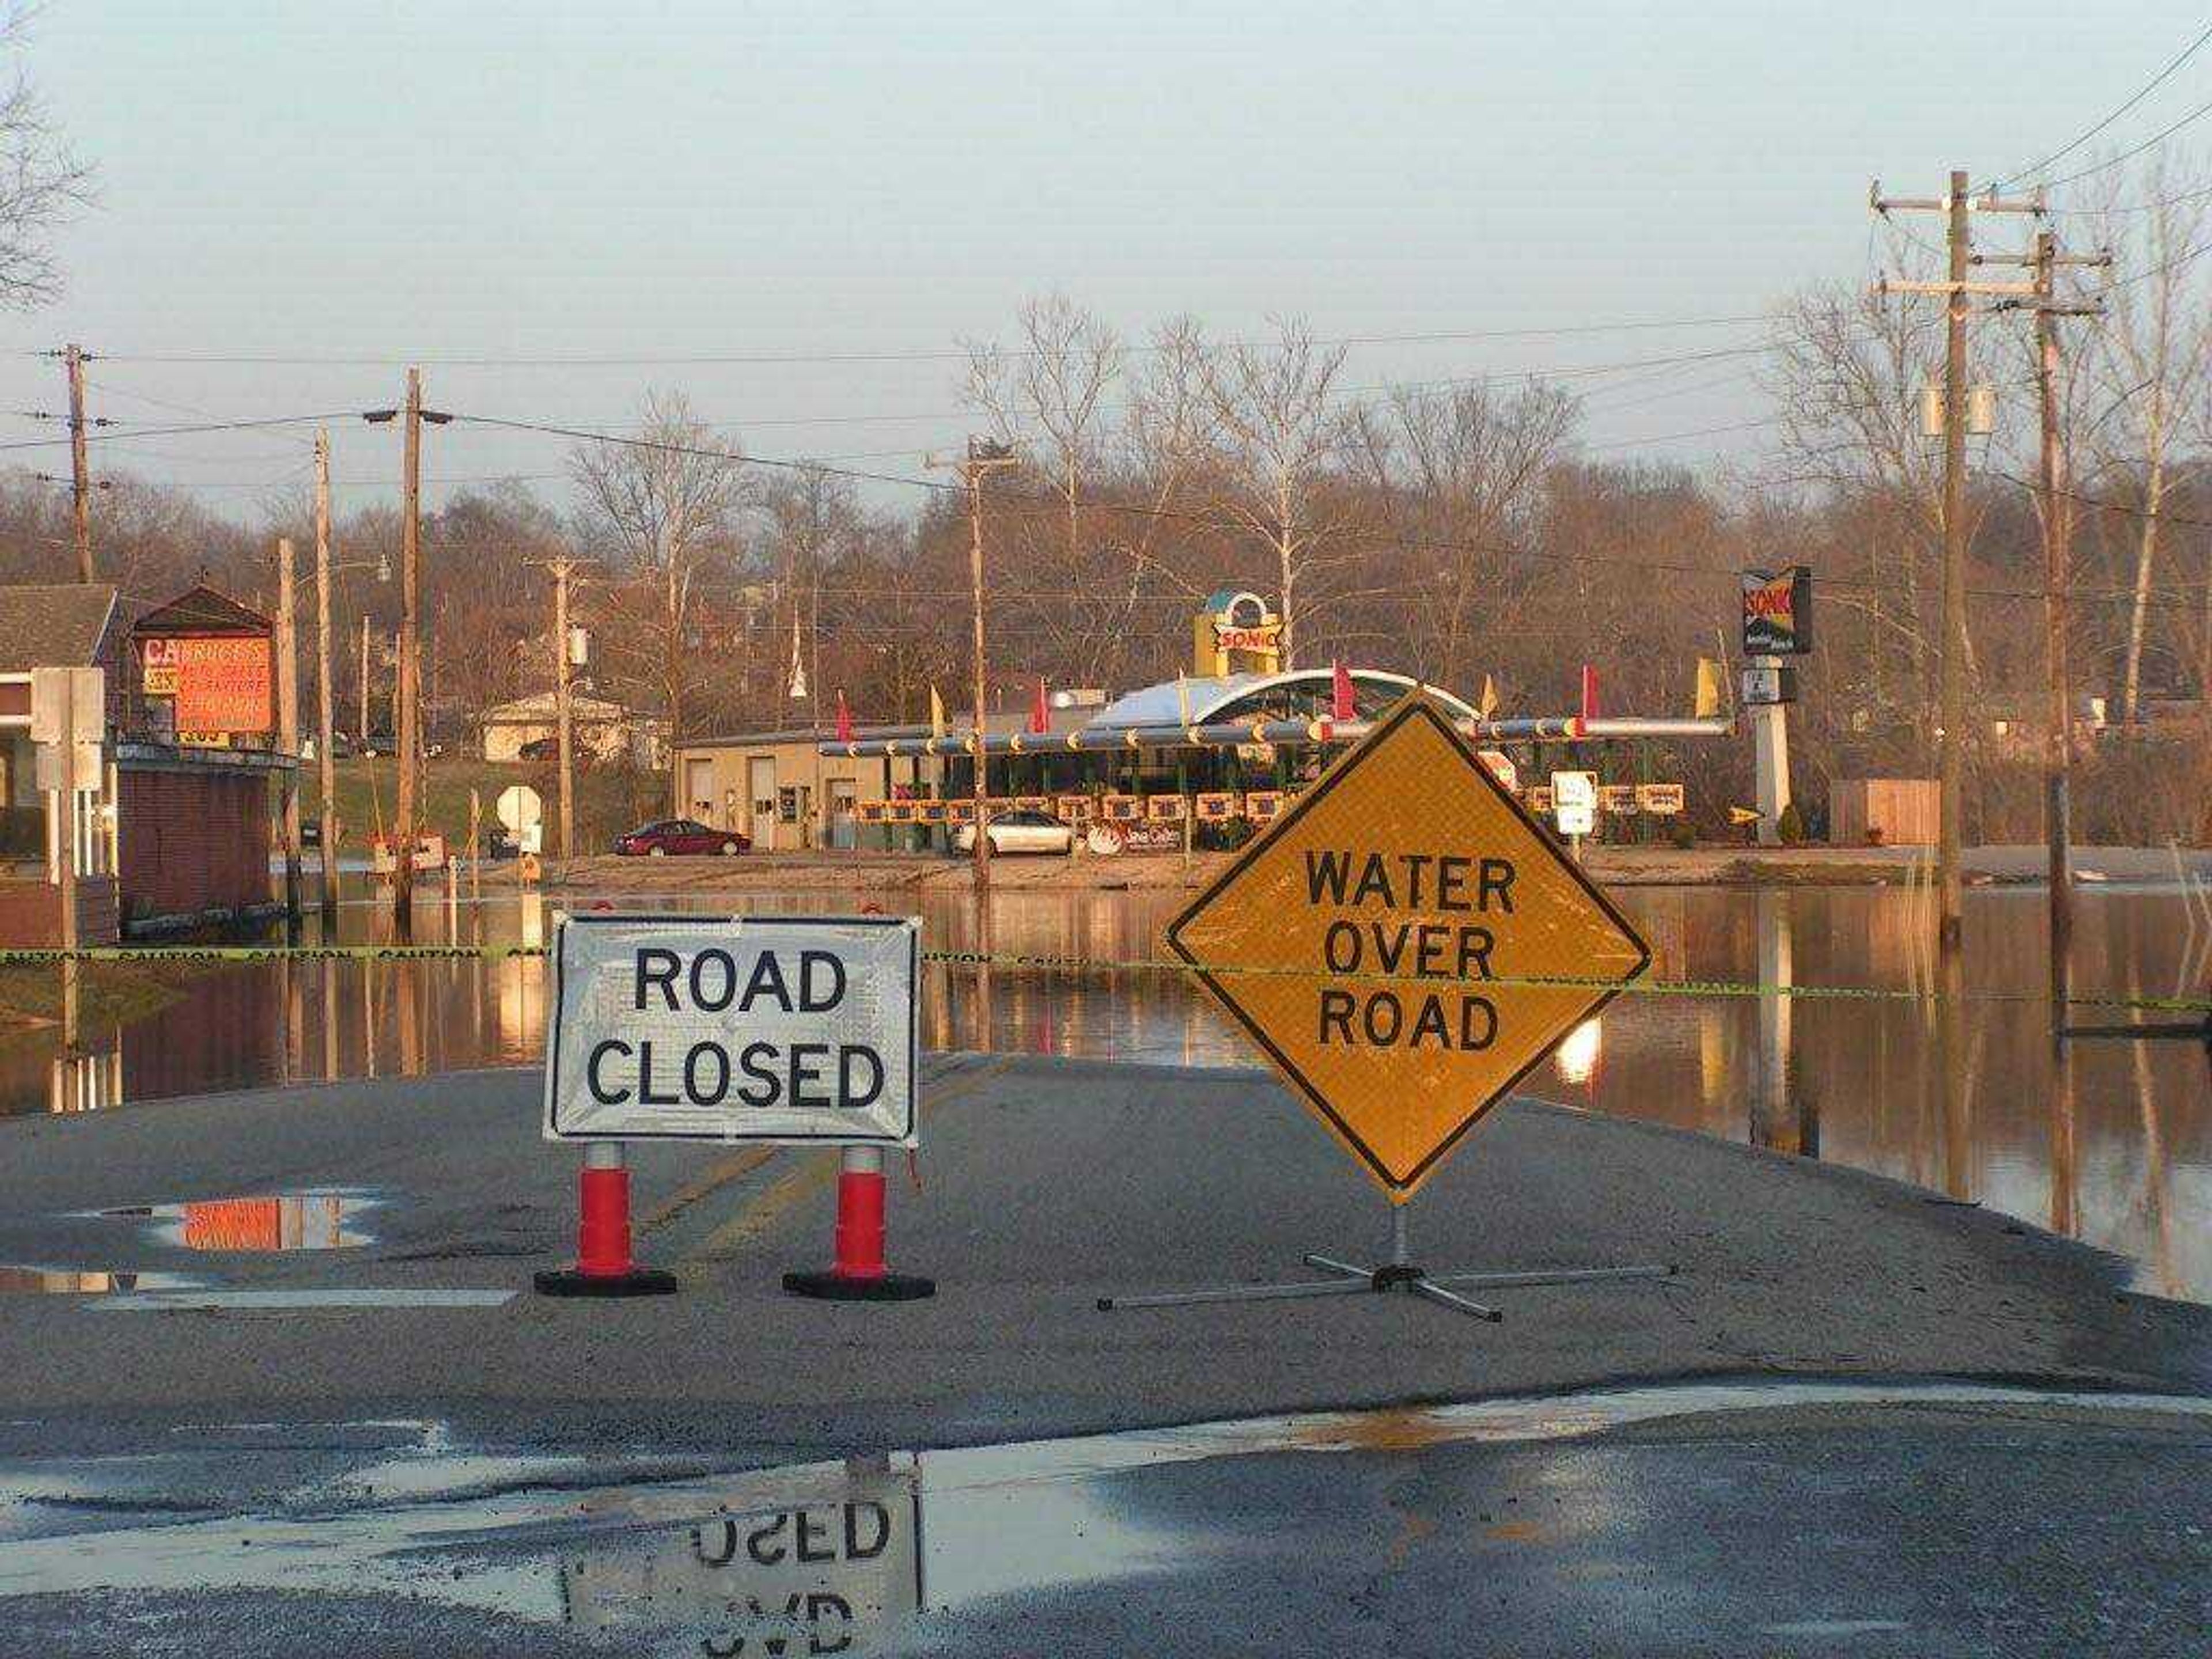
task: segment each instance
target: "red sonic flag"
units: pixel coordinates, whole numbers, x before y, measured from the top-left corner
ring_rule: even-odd
[[[854,721],[843,692],[841,688],[837,693],[836,729],[836,741],[849,744],[855,740]]]
[[[1050,730],[1050,724],[1046,680],[1041,675],[1037,680],[1029,724],[1029,731],[1034,734],[1048,734]]]
[[[1348,672],[1340,659],[1332,660],[1332,696],[1331,720],[1340,721],[1350,721],[1355,718],[1352,684]]]

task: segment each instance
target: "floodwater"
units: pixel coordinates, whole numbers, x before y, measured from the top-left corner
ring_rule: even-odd
[[[1303,1630],[1328,1651],[1367,1650],[1375,1623],[1396,1613],[1396,1652],[1471,1651],[1502,1628],[1510,1651],[1535,1650],[1544,1629],[1608,1630],[1628,1595],[1638,1630],[1676,1651],[1775,1653],[1777,1637],[1917,1631],[1923,1650],[1987,1617],[1992,1581],[2019,1602],[2088,1595],[2110,1562],[2095,1550],[2034,1549],[1989,1515],[1989,1496],[2034,1474],[2039,1436],[2109,1436],[2101,1463],[2072,1456],[2045,1477],[2046,1499],[2087,1504],[2125,1550],[2169,1550],[2172,1568],[2106,1588],[2110,1609],[2151,1631],[2186,1625],[2198,1601],[2186,1554],[2205,1500],[2172,1449],[2196,1442],[2203,1400],[1957,1384],[1777,1382],[1677,1385],[1373,1413],[1294,1416],[712,1473],[675,1473],[680,1458],[494,1455],[457,1449],[450,1425],[400,1420],[326,1425],[322,1443],[248,1424],[202,1427],[191,1445],[97,1459],[49,1455],[0,1462],[0,1622],[46,1650],[110,1653],[126,1632],[197,1636],[236,1630],[326,1652],[501,1652],[678,1655],[1258,1651],[1295,1648]],[[1774,1413],[1853,1413],[1865,1431],[1850,1461],[1776,1449]],[[1868,1586],[1867,1553],[1898,1540],[1897,1482],[1922,1486],[1910,1523],[1923,1536],[1895,1572]],[[1771,1537],[1772,1506],[1796,1493],[1818,1504],[1824,1525]],[[2176,1469],[2171,1505],[2145,1498],[2142,1460],[2161,1453]],[[1760,1572],[1715,1572],[1715,1537],[1723,1550],[1760,1547]],[[1668,1594],[1622,1584],[1625,1561]],[[2001,1444],[1974,1431],[1974,1413],[2002,1425]],[[1833,1622],[1837,1607],[1882,1616]]]
[[[2212,1055],[2200,1041],[2084,1038],[2058,1063],[2047,1035],[2042,894],[2033,888],[1977,889],[1967,896],[1964,1018],[1947,1046],[1934,1004],[1911,995],[1934,982],[1926,894],[1898,888],[1694,889],[1626,888],[1615,896],[1654,946],[1653,979],[1906,993],[1847,998],[1713,994],[1624,996],[1525,1079],[1522,1091],[1597,1112],[1659,1122],[1901,1178],[2117,1252],[2132,1262],[2136,1289],[2212,1301]],[[191,981],[181,1000],[125,1028],[86,1031],[84,1054],[67,1059],[36,1040],[0,1049],[0,1112],[104,1109],[168,1096],[323,1079],[420,1074],[538,1060],[547,1013],[542,960],[265,963],[222,969]],[[1179,974],[1146,965],[1054,968],[927,966],[921,1039],[927,1046],[1194,1065],[1257,1064],[1243,1036]],[[2080,997],[2203,996],[2212,954],[2212,918],[2180,887],[2087,888],[2077,908],[2074,984]],[[1000,891],[989,911],[989,952],[1127,965],[1155,963],[1177,892]],[[450,913],[424,903],[416,941],[541,945],[551,923],[549,901],[505,896]],[[965,896],[932,894],[919,900],[927,949],[969,951],[984,944]],[[684,908],[824,913],[854,907],[851,894],[725,895]],[[389,926],[369,905],[343,910],[338,939],[368,943]],[[629,895],[570,895],[567,907],[655,908]],[[2078,1024],[2162,1018],[2085,1006]]]

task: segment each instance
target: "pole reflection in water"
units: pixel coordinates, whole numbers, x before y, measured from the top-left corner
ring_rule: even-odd
[[[1790,1154],[1817,1155],[1817,1148],[1806,1146],[1793,1080],[1792,1047],[1794,1003],[1784,992],[1794,986],[1791,923],[1786,894],[1763,890],[1755,895],[1757,983],[1763,990],[1756,999],[1757,1062],[1749,1102],[1749,1133],[1753,1144]]]
[[[2143,1262],[2143,1288],[2212,1297],[2212,1070],[2198,1043],[2075,1042],[2061,1056],[2051,1038],[2039,890],[1978,890],[1968,900],[1969,954],[1945,969],[1932,949],[1932,905],[1918,886],[1899,889],[1624,889],[1617,900],[1655,943],[1655,978],[1822,988],[1962,989],[1971,1000],[1622,995],[1522,1086],[1592,1109],[1818,1157],[1968,1198]],[[323,994],[299,994],[307,964],[210,967],[175,976],[175,999],[65,1062],[50,1030],[0,1043],[0,1110],[69,1109],[276,1083],[315,1052],[313,1021],[322,1019],[319,1075],[331,1078],[536,1061],[544,1039],[547,965],[539,958],[319,963]],[[925,963],[920,1031],[926,1048],[1051,1053],[1138,1062],[1251,1066],[1259,1063],[1246,1039],[1176,971],[1158,968],[1160,930],[1187,900],[1182,890],[1072,892],[1002,887],[979,917],[968,891],[907,893],[875,900],[884,910],[922,918],[925,951],[1087,958],[1102,965],[1071,970]],[[2181,889],[2086,891],[2077,912],[2072,979],[2076,995],[2203,994],[2203,943],[2188,938]],[[458,927],[457,937],[496,948],[545,942],[548,902],[504,882]],[[660,908],[811,914],[856,912],[867,896],[815,891],[708,896]],[[375,943],[390,921],[366,902],[341,908],[339,940]],[[637,905],[635,896],[592,894],[568,902]]]

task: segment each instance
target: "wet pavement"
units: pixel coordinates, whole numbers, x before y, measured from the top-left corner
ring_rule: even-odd
[[[939,1281],[929,1303],[832,1305],[782,1296],[780,1273],[827,1255],[835,1156],[815,1149],[636,1147],[632,1163],[641,1255],[677,1273],[678,1295],[631,1303],[547,1301],[526,1288],[572,1244],[575,1153],[540,1141],[536,1074],[499,1070],[178,1100],[151,1110],[0,1119],[0,1260],[88,1268],[83,1293],[0,1297],[0,1654],[698,1655],[1330,1652],[1700,1655],[2199,1653],[2212,1599],[2212,1310],[2131,1292],[2127,1263],[1928,1190],[1677,1131],[1519,1102],[1487,1119],[1410,1211],[1415,1257],[1435,1269],[1676,1263],[1666,1281],[1502,1290],[1494,1326],[1400,1297],[1102,1314],[1098,1297],[1297,1277],[1304,1251],[1370,1252],[1388,1228],[1380,1198],[1277,1085],[1261,1074],[966,1054],[926,1060],[919,1179],[894,1183],[890,1257]]]
[[[0,1456],[0,1635],[24,1653],[167,1655],[406,1655],[1493,1653],[1530,1655],[2195,1655],[2212,1612],[2212,1401],[1979,1385],[1759,1382],[1656,1387],[1449,1407],[1213,1423],[1181,1429],[785,1464],[737,1447],[703,1468],[664,1456],[525,1457],[471,1449],[440,1421],[204,1426],[193,1445],[101,1462]]]
[[[1750,996],[1629,997],[1572,1037],[1527,1086],[1553,1100],[1906,1179],[2127,1256],[2139,1289],[2212,1300],[2212,1053],[2189,1042],[2085,1041],[2057,1068],[2045,1030],[2041,896],[2031,890],[1988,889],[1968,896],[1968,1012],[1963,1052],[1946,1067],[1930,1007],[1904,997],[1788,1001]],[[480,1065],[535,1063],[545,1021],[543,963],[519,961],[245,967],[194,981],[182,1000],[131,1026],[93,1033],[88,1054],[63,1060],[37,1037],[0,1048],[0,1111],[100,1109],[208,1091],[319,1079],[426,1075]],[[1618,896],[1654,945],[1656,978],[1911,992],[1933,985],[1925,894],[1901,889],[1632,888]],[[925,969],[925,1046],[1179,1064],[1251,1064],[1245,1042],[1176,974],[1144,968],[936,967]],[[2084,887],[2077,923],[2076,988],[2085,995],[2204,995],[2212,955],[2212,909],[2182,886],[2114,883]],[[988,944],[997,954],[1131,963],[1158,957],[1158,933],[1180,893],[1003,891],[992,906]],[[423,903],[417,939],[495,945],[543,943],[551,914],[546,902],[502,896],[454,912]],[[932,893],[915,899],[928,949],[968,951],[986,941],[961,896]],[[854,908],[862,896],[816,891],[645,902],[815,913]],[[339,937],[369,943],[380,925],[371,906],[346,908]],[[562,902],[643,908],[635,896],[577,894]]]

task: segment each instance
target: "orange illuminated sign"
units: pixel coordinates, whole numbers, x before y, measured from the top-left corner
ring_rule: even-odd
[[[177,730],[198,733],[266,732],[273,728],[271,641],[265,637],[181,637],[173,640]]]

